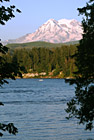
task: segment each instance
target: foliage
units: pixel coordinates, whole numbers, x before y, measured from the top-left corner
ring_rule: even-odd
[[[6,55],[6,54],[8,50],[9,49],[5,46],[3,46],[0,42],[0,86],[4,84],[4,83],[8,83],[7,80],[4,79],[7,78],[15,79],[15,77],[18,73],[21,77],[20,69],[18,63],[10,63],[6,61],[2,55]],[[11,0],[0,0],[0,23],[1,25],[5,25],[5,21],[6,22],[12,18],[16,16],[14,15],[15,9],[18,13],[19,12],[21,11],[18,9],[16,9],[17,8],[13,5],[9,7],[7,7],[3,6],[3,2],[8,2]],[[13,123],[5,124],[0,123],[0,130],[4,131],[8,131],[10,133],[15,135],[18,131],[16,127],[15,127]],[[3,133],[0,132],[0,136],[3,136]],[[1,103],[0,101],[0,105],[3,105],[2,101]]]
[[[1,25],[5,25],[5,21],[6,22],[12,18],[16,17],[15,16],[14,14],[15,10],[18,12],[22,12],[18,9],[13,5],[12,5],[8,7],[3,6],[3,2],[8,2],[11,0],[0,0],[0,23]]]
[[[51,49],[43,47],[39,48],[33,47],[35,48],[29,49],[15,49],[11,54],[11,49],[10,52],[5,58],[7,62],[13,61],[14,57],[16,59],[22,69],[22,73],[28,73],[31,68],[32,70],[32,72],[39,72],[37,73],[46,72],[48,75],[51,71],[55,70],[54,71],[53,75],[56,76],[62,71],[63,73],[63,78],[67,76],[73,76],[72,74],[75,68],[74,61],[70,56],[71,55],[75,54],[76,49],[76,45],[64,45],[61,47],[51,48]]]
[[[11,134],[15,134],[14,135],[18,132],[18,130],[14,125],[13,123],[10,123],[6,125],[7,124],[4,124],[0,123],[0,130],[7,131]],[[3,135],[0,131],[0,136],[4,136]]]
[[[80,40],[80,44],[77,48],[78,50],[76,54],[74,55],[76,63],[75,63],[77,67],[78,70],[75,72],[76,76],[75,75],[76,79],[68,81],[71,83],[69,84],[75,84],[76,86],[75,97],[67,104],[68,106],[69,107],[65,110],[69,113],[69,117],[67,118],[75,117],[79,120],[79,124],[85,124],[86,126],[86,130],[91,130],[94,126],[93,127],[94,113],[94,0],[89,0],[89,1],[86,5],[86,6],[82,8],[78,8],[80,14],[84,15],[85,17],[84,16],[82,23],[83,31],[83,37],[81,41]]]
[[[21,76],[19,64],[15,62],[16,63],[12,62],[11,63],[6,61],[4,58],[3,56],[2,58],[2,54],[5,56],[8,50],[8,48],[4,46],[0,43],[0,55],[1,53],[0,58],[0,86],[4,84],[5,83],[9,83],[4,79],[7,78],[15,79],[15,75],[16,77],[18,73],[21,78]]]

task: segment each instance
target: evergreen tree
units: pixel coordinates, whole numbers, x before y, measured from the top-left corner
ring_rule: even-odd
[[[31,58],[33,63],[32,67],[34,71],[38,71],[39,58],[39,52],[37,48],[33,48],[31,52]]]
[[[82,20],[83,33],[83,37],[81,41],[80,40],[80,44],[77,48],[77,52],[75,56],[74,56],[75,58],[77,70],[75,73],[76,75],[76,79],[68,81],[72,84],[76,84],[76,87],[75,96],[68,104],[67,103],[68,107],[66,110],[69,114],[68,118],[75,117],[79,120],[79,124],[84,124],[86,125],[86,129],[90,130],[94,127],[93,123],[94,119],[94,0],[89,0],[85,7],[81,8],[78,9],[80,14],[84,15],[83,22]]]
[[[59,75],[60,69],[59,65],[57,64],[56,63],[56,68],[53,74],[55,76]]]

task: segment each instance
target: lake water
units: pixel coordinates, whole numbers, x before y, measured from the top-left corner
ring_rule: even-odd
[[[18,129],[19,133],[15,136],[11,135],[7,133],[4,133],[4,137],[0,138],[2,140],[55,140],[90,140],[94,138],[94,131],[85,131],[83,126],[82,125],[78,125],[76,120],[74,119],[68,120],[66,119],[67,113],[65,112],[66,104],[74,95],[74,90],[75,92],[74,86],[69,86],[69,85],[65,83],[63,79],[43,79],[43,81],[39,81],[39,79],[18,79],[15,81],[9,80],[9,84],[4,85],[3,88],[0,88],[0,99],[4,104],[4,106],[0,106],[0,122],[5,123],[13,122]]]

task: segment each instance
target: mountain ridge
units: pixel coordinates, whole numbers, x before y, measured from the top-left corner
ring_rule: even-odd
[[[12,40],[8,40],[7,39],[6,44],[13,43],[25,43],[29,42],[42,41],[53,43],[62,43],[74,41],[80,40],[82,38],[82,34],[83,32],[81,27],[81,23],[74,19],[69,20],[67,19],[62,19],[57,21],[53,19],[49,19],[49,20],[40,26],[35,32],[27,34],[19,38]]]

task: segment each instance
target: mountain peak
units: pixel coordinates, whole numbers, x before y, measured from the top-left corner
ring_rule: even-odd
[[[43,41],[55,43],[61,43],[73,41],[80,40],[82,37],[82,32],[83,32],[81,27],[81,23],[74,19],[69,19],[71,20],[66,19],[62,19],[57,21],[54,19],[49,19],[49,20],[39,27],[34,33],[28,34],[20,38],[13,40],[10,42],[8,43],[23,43],[30,42],[39,41]]]
[[[53,19],[49,19],[48,21],[52,21],[52,22],[56,21],[56,20],[52,18]]]
[[[45,24],[52,24],[50,25],[56,24],[59,22],[53,19],[49,19]]]

